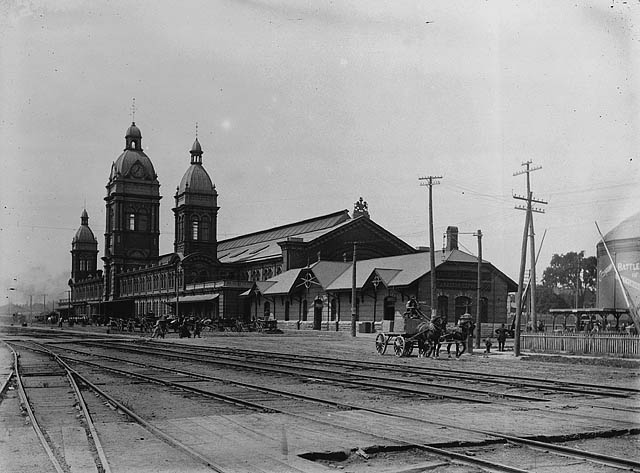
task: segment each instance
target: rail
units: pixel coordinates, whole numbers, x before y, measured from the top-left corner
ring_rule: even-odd
[[[521,337],[523,350],[535,352],[580,354],[591,355],[605,355],[631,357],[640,358],[640,336],[634,335],[611,333],[601,333],[587,334],[583,333],[571,334],[555,334],[537,333],[535,334],[522,334]]]

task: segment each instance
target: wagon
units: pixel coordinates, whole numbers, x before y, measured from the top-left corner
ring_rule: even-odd
[[[383,321],[383,331],[376,336],[375,343],[376,352],[380,355],[385,354],[388,346],[393,345],[395,355],[399,357],[410,356],[413,352],[414,348],[420,349],[419,342],[420,336],[423,332],[418,329],[418,326],[426,320],[426,318],[421,319],[407,318],[397,318],[393,321]],[[425,353],[418,353],[422,355]]]

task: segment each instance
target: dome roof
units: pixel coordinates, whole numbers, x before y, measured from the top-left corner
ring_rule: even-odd
[[[197,138],[197,136],[191,148],[191,153],[198,153],[202,154],[202,148]]]
[[[81,225],[77,231],[71,243],[86,243],[97,244],[97,241],[92,231],[88,225],[88,215],[86,209],[84,209],[81,215]]]
[[[140,129],[136,126],[135,122],[132,122],[131,126],[127,129],[125,136],[125,138],[129,137],[136,138],[142,138]]]
[[[149,157],[142,151],[127,149],[119,156],[112,166],[110,180],[120,176],[122,177],[149,180],[155,180],[157,177],[152,163]]]
[[[131,125],[127,130],[125,138],[126,146],[123,152],[112,165],[110,181],[118,177],[147,180],[155,180],[157,177],[152,163],[148,156],[142,151],[141,134],[140,130],[133,121]]]
[[[606,242],[618,240],[631,239],[640,239],[640,213],[636,213],[636,214],[624,220],[619,224],[607,233],[605,235],[604,239]]]
[[[178,188],[178,194],[185,192],[187,190],[195,192],[211,193],[215,190],[211,180],[208,174],[201,164],[191,164],[183,176]]]

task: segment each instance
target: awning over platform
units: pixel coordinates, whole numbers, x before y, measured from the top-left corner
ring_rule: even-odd
[[[177,302],[181,304],[184,303],[210,302],[219,298],[220,294],[218,293],[214,294],[190,295],[180,297]],[[176,297],[165,302],[167,304],[176,304]]]

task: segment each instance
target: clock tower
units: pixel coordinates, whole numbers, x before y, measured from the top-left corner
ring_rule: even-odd
[[[144,152],[142,146],[142,136],[139,129],[133,121],[125,136],[125,148],[123,152],[112,165],[109,180],[106,186],[107,194],[105,198],[106,206],[105,253],[103,258],[105,265],[105,274],[104,297],[106,301],[119,297],[116,281],[116,275],[124,270],[154,263],[159,256],[159,218],[160,202],[159,183],[152,162]]]

